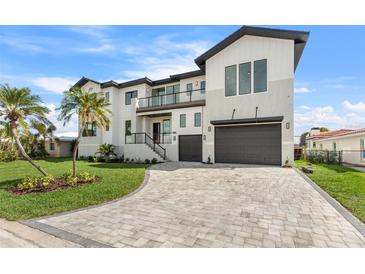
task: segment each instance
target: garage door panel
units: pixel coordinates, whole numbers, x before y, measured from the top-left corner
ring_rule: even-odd
[[[215,130],[215,161],[225,163],[236,163],[259,164],[268,164],[281,165],[281,124],[271,124],[269,125],[234,126],[216,127]]]
[[[180,135],[179,138],[179,161],[181,161],[202,162],[202,135]]]

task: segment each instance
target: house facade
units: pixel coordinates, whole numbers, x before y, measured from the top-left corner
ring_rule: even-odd
[[[307,138],[307,149],[315,150],[336,151],[341,151],[342,161],[349,164],[361,166],[365,166],[365,128],[353,130],[349,129],[342,129],[334,131],[324,132],[320,132],[319,128],[312,128]]]
[[[122,83],[112,81],[101,83],[84,77],[74,84],[89,91],[103,93],[113,114],[110,118],[112,123],[104,129],[97,128],[89,123],[79,146],[79,156],[93,155],[100,144],[110,143],[116,146],[118,155],[139,160],[156,158],[160,160],[260,164],[282,165],[286,163],[293,163],[293,149],[294,145],[293,128],[293,96],[294,74],[310,33],[305,32],[252,27],[243,27],[238,30],[194,60],[199,69],[185,73],[172,75],[168,78],[152,81],[147,77]]]
[[[46,138],[45,145],[46,152],[48,153],[50,157],[71,157],[72,155],[72,142],[75,138],[61,137],[55,137],[53,138]]]

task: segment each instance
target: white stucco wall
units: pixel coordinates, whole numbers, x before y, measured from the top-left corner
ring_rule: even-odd
[[[255,118],[255,111],[258,106],[258,117],[281,116],[285,116],[282,125],[282,165],[287,159],[293,164],[294,156],[293,115],[294,50],[294,42],[290,40],[268,38],[248,36],[244,36],[206,61],[206,106],[204,111],[203,134],[206,135],[206,141],[203,141],[203,161],[207,160],[209,155],[214,162],[214,128],[209,122],[213,120],[218,120],[231,119],[233,110],[235,109],[234,119]],[[237,65],[237,71],[239,63],[252,62],[262,59],[267,59],[267,72],[268,92],[246,94],[226,97],[225,94],[225,66]],[[289,129],[286,129],[286,123],[289,123]],[[210,133],[208,130],[209,125],[212,127]],[[237,94],[238,92],[238,76],[237,78]]]

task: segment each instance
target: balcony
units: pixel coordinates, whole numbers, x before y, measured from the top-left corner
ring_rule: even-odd
[[[205,105],[205,89],[198,89],[194,90],[175,93],[154,96],[142,98],[137,99],[137,112],[141,112],[159,110],[164,110],[169,109],[189,107],[196,106],[201,106]]]

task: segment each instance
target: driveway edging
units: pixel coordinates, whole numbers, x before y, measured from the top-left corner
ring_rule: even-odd
[[[335,199],[331,196],[324,190],[314,182],[305,174],[295,167],[295,171],[310,185],[331,205],[335,208],[337,212],[341,214],[355,229],[359,231],[360,234],[364,237],[365,237],[365,225],[349,211],[343,206]]]

